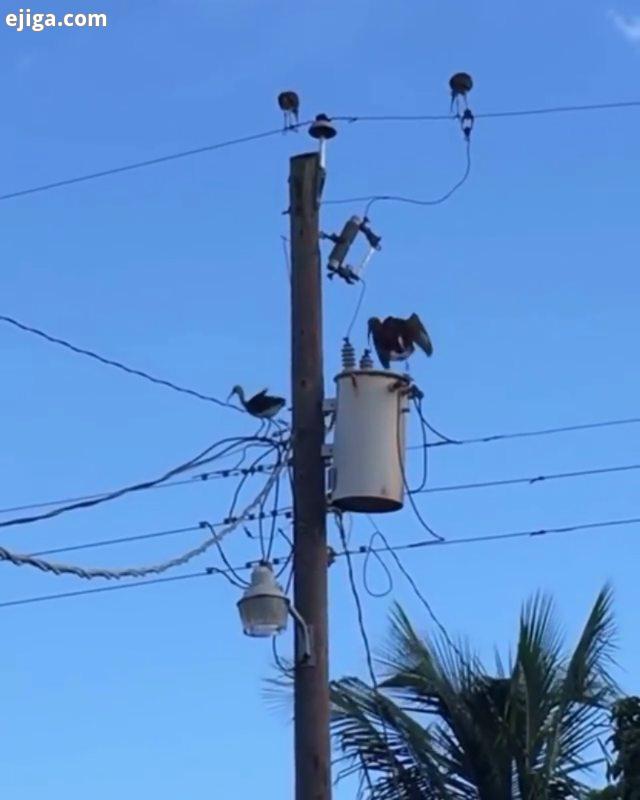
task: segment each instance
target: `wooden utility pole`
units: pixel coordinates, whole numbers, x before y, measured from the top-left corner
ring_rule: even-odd
[[[323,176],[318,154],[312,153],[293,157],[290,164],[291,278],[292,320],[292,400],[294,539],[293,559],[294,579],[294,605],[308,626],[311,638],[311,659],[303,663],[297,646],[295,674],[295,800],[330,800],[331,795],[328,660],[328,617],[325,470],[322,449],[324,442],[324,381],[323,372],[321,270],[319,246],[319,202]]]

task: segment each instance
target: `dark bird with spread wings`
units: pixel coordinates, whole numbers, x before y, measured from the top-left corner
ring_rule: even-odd
[[[268,395],[266,389],[247,399],[244,392],[243,387],[236,385],[229,396],[229,399],[235,395],[237,395],[244,409],[251,415],[260,419],[267,420],[271,419],[278,414],[285,404],[285,399],[280,397]]]
[[[417,345],[429,356],[433,355],[433,347],[429,334],[417,314],[413,313],[408,319],[404,319],[390,316],[383,320],[372,318],[368,320],[368,334],[373,343],[380,362],[385,369],[389,369],[391,361],[406,361],[413,353]]]
[[[298,124],[299,118],[300,101],[297,93],[293,91],[284,91],[278,95],[278,104],[284,115],[284,124],[285,130],[293,127]]]

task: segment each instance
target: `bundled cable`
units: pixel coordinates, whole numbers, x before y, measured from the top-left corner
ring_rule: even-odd
[[[254,509],[259,508],[271,491],[280,471],[274,471],[260,492],[237,519],[224,525],[197,546],[176,557],[160,563],[147,566],[117,569],[97,568],[84,568],[80,566],[51,562],[35,556],[18,554],[0,546],[0,560],[9,562],[16,566],[29,566],[39,570],[57,575],[69,575],[88,580],[99,578],[109,580],[119,580],[125,578],[142,578],[152,575],[158,575],[185,564],[208,551],[212,546],[218,546],[221,540],[239,527],[249,516]]]

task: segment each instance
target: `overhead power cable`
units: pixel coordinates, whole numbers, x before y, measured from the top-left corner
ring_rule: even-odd
[[[523,538],[532,538],[591,530],[603,529],[613,527],[622,527],[640,524],[640,516],[635,518],[617,519],[548,528],[483,535],[439,540],[421,540],[388,547],[374,547],[371,552],[383,553],[391,551],[396,552],[426,548],[445,546],[450,546],[499,541]],[[366,545],[350,551],[350,555],[359,554],[365,554],[370,550]],[[342,552],[336,552],[335,557],[346,555]]]
[[[249,440],[245,437],[232,437],[232,438],[220,440],[199,453],[196,457],[170,470],[158,478],[127,486],[96,498],[75,502],[65,506],[58,507],[44,513],[0,521],[0,529],[19,525],[29,524],[61,515],[72,511],[89,508],[105,502],[114,500],[129,494],[147,490],[191,469],[197,468],[220,458],[228,453],[230,449]],[[221,453],[209,455],[216,447],[229,442],[234,443]],[[277,448],[279,445],[268,439],[261,440],[257,437],[250,437],[254,441],[263,441]]]
[[[50,562],[36,556],[19,554],[0,546],[0,560],[8,562],[16,566],[29,566],[39,570],[57,575],[69,575],[88,580],[94,579],[119,580],[125,578],[142,578],[163,573],[186,564],[206,552],[213,546],[218,546],[222,539],[232,532],[257,508],[261,508],[279,476],[279,471],[274,471],[263,488],[239,516],[210,535],[198,545],[175,557],[159,563],[140,567],[128,567],[119,569],[101,568],[86,568],[75,565]]]
[[[481,118],[485,119],[575,113],[594,111],[602,111],[619,110],[631,108],[640,108],[640,100],[631,100],[589,104],[580,104],[543,107],[524,109],[513,109],[474,113],[476,119]],[[405,122],[454,121],[460,119],[458,114],[450,113],[437,115],[408,114],[366,115],[345,115],[331,117],[335,121],[342,121],[350,123],[371,122]]]
[[[276,465],[267,464],[254,467],[231,467],[227,469],[212,470],[198,473],[189,478],[166,482],[150,486],[149,489],[162,489],[202,483],[206,483],[211,480],[223,479],[248,476],[272,471]],[[107,497],[112,492],[96,492],[94,493],[52,500],[29,503],[0,509],[0,515],[2,514],[68,504],[86,500],[93,500]]]
[[[373,548],[372,552],[382,553],[424,548],[498,541],[517,538],[536,537],[572,532],[636,525],[640,524],[640,518],[630,518],[535,530],[470,537],[441,541],[429,540],[418,541],[405,544]],[[0,602],[0,608],[36,603],[109,591],[121,590],[182,580],[214,574],[224,570],[210,567],[208,571],[108,586],[25,598]],[[349,549],[349,556],[365,555],[370,551],[367,546]],[[346,551],[332,551],[332,556],[336,558],[348,556]],[[233,567],[238,572],[251,568],[251,564]],[[275,563],[284,559],[273,559]]]
[[[6,200],[59,188],[67,186],[157,165],[213,151],[259,140],[282,134],[283,128],[278,128],[262,132],[177,152],[116,167],[69,178],[0,195],[0,200]],[[290,127],[294,129],[309,124],[309,122],[303,122]]]
[[[640,416],[635,418],[617,419],[601,421],[590,423],[564,426],[560,427],[505,433],[492,434],[487,436],[456,439],[445,437],[443,441],[432,442],[428,443],[427,448],[455,445],[460,446],[481,443],[490,443],[498,441],[522,438],[554,435],[564,433],[591,430],[602,428],[640,424]],[[409,450],[421,450],[423,445],[408,446]]]
[[[206,571],[174,576],[169,576],[147,580],[118,585],[103,586],[90,589],[72,591],[43,595],[8,601],[0,602],[0,608],[38,603],[48,601],[79,596],[140,587],[187,580],[200,577],[207,577],[211,574]]]
[[[628,472],[640,470],[640,464],[617,466],[580,470],[512,478],[429,487],[413,490],[411,494],[439,493],[523,484],[532,485],[552,480],[567,479]]]
[[[0,195],[0,201],[4,201],[129,172],[158,165],[169,162],[280,135],[284,129],[278,128],[194,148],[175,152],[161,156],[72,177],[11,192]],[[593,111],[607,111],[640,107],[640,100],[601,103],[555,106],[549,107],[483,112],[475,114],[476,119],[491,119],[574,113]],[[374,122],[408,122],[455,121],[459,118],[453,114],[430,115],[341,115],[331,117],[334,121],[351,123]],[[311,124],[310,120],[291,126],[290,129],[298,129]]]
[[[395,202],[424,207],[431,207],[443,204],[467,182],[471,171],[471,153],[470,142],[466,141],[466,164],[462,177],[449,189],[443,194],[437,197],[428,199],[399,195],[385,194],[372,195],[326,200],[322,201],[322,205],[352,204],[357,203],[366,203],[363,216],[367,220],[372,207],[378,202]]]
[[[85,356],[105,365],[112,367],[134,376],[139,377],[154,384],[159,385],[179,393],[191,396],[210,403],[244,413],[244,410],[232,404],[215,397],[177,384],[171,381],[157,377],[145,371],[130,367],[123,363],[106,357],[87,349],[79,347],[63,339],[51,335],[37,328],[28,325],[12,317],[0,315],[0,321],[9,324],[16,328],[39,337],[48,342],[62,347],[77,354]]]
[[[493,480],[437,486],[415,490],[412,490],[412,494],[449,492],[521,484],[533,484],[550,480],[565,479],[635,471],[640,469],[640,464],[629,464],[606,467]],[[276,465],[268,464],[254,467],[221,469],[199,473],[189,478],[166,482],[149,487],[151,489],[160,489],[205,483],[210,480],[247,476],[272,471]],[[99,499],[108,496],[110,492],[102,492],[0,508],[0,515],[15,512],[73,503],[85,500]],[[412,449],[423,449],[423,445]]]
[[[270,512],[250,513],[243,517],[229,517],[215,523],[201,522],[197,525],[158,531],[127,536],[100,540],[74,545],[63,546],[30,553],[30,555],[39,557],[57,554],[80,551],[110,546],[150,540],[199,531],[205,528],[214,528],[235,522],[252,522],[260,517],[264,519],[283,518],[291,519],[293,515],[292,506],[274,509]]]

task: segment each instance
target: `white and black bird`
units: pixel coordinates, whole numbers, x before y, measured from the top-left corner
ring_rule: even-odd
[[[373,343],[380,362],[385,369],[389,369],[391,361],[406,361],[413,353],[416,346],[420,347],[428,357],[433,354],[433,346],[427,330],[418,316],[415,312],[407,319],[389,316],[383,320],[376,318],[370,318],[368,322],[368,334]]]
[[[297,93],[293,91],[283,91],[278,96],[278,104],[284,115],[284,130],[293,128],[298,124],[299,120],[300,101]]]
[[[263,420],[270,420],[278,414],[285,404],[285,399],[277,396],[267,395],[267,388],[247,400],[244,390],[241,386],[237,385],[233,387],[228,399],[231,399],[235,394],[239,399],[243,407],[250,415]]]

